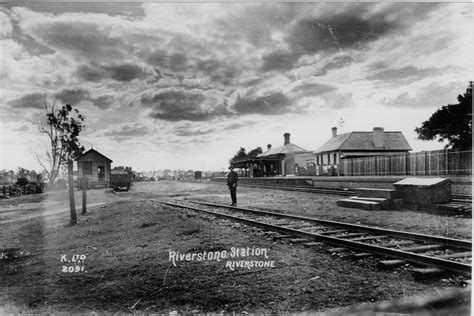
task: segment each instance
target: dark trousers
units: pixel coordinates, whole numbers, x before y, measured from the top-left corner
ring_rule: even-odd
[[[236,187],[230,186],[229,187],[230,193],[232,201],[232,204],[237,204],[236,189]]]

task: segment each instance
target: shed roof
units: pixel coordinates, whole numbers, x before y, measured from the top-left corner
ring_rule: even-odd
[[[339,150],[371,150],[376,151],[393,150],[408,151],[412,149],[403,135],[400,131],[387,132],[383,131],[383,138],[384,147],[375,147],[373,140],[373,132],[351,132],[335,136],[331,138],[314,152],[317,153]]]
[[[113,162],[112,160],[95,150],[94,149],[90,149],[77,158],[76,161],[80,162],[81,161],[104,161]]]
[[[304,153],[309,153],[310,151],[291,143],[286,144],[286,145],[268,149],[268,150],[258,156],[259,157],[264,157],[274,155],[283,154]]]

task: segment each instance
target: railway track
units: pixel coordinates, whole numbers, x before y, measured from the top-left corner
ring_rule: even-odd
[[[361,258],[378,255],[390,258],[392,260],[383,260],[378,263],[384,267],[393,267],[407,263],[432,267],[442,270],[470,275],[472,268],[471,262],[472,258],[472,245],[470,241],[393,230],[346,223],[268,211],[228,206],[219,204],[191,201],[178,203],[166,201],[158,201],[165,205],[200,212],[224,219],[235,221],[260,228],[276,239],[288,238],[294,243],[303,243],[310,247],[315,241],[324,242],[338,247],[337,251],[355,250],[360,252],[354,257]]]

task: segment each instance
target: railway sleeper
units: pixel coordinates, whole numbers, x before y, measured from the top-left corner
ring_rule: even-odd
[[[321,235],[330,235],[343,233],[347,233],[347,230],[327,230],[329,231],[324,231],[318,233]],[[334,237],[332,236],[331,236],[329,237]]]
[[[331,237],[336,238],[350,238],[351,242],[353,239],[349,237],[356,237],[367,236],[367,233],[347,233],[349,234],[332,235],[331,236]]]
[[[350,250],[350,249],[343,247],[337,247],[335,248],[331,248],[327,249],[327,252],[332,254],[333,253],[342,252],[346,252]]]
[[[460,253],[456,253],[443,255],[437,256],[438,258],[447,259],[464,258],[471,258],[472,254],[472,252],[464,252]]]
[[[405,260],[393,259],[395,260],[382,260],[377,263],[377,268],[383,270],[389,270],[394,269],[403,265],[407,263],[406,262]]]
[[[375,240],[387,238],[389,238],[389,236],[385,236],[381,235],[379,236],[369,236],[356,238],[352,238],[351,241],[360,241]]]
[[[324,245],[324,243],[322,242],[306,242],[308,243],[304,243],[303,246],[307,248],[314,247],[318,247]]]
[[[354,261],[355,261],[371,257],[376,256],[377,254],[365,252],[361,252],[359,253],[351,254],[350,257],[351,260]]]
[[[437,268],[411,268],[410,271],[416,281],[420,281],[430,279],[436,279],[446,275],[450,275],[453,273],[452,272],[445,270],[444,270]]]
[[[274,235],[273,238],[273,240],[282,240],[290,238],[294,237],[293,236],[281,234],[277,234],[279,235]]]
[[[407,241],[402,241],[387,243],[382,244],[378,245],[381,247],[393,247],[406,245],[410,245],[414,243],[414,241],[406,240]]]
[[[305,243],[309,242],[309,240],[305,238],[293,238],[295,239],[290,239],[290,242],[293,244],[298,244]]]
[[[422,252],[434,250],[445,248],[446,247],[444,245],[436,244],[433,245],[427,245],[415,247],[411,247],[403,248],[400,249],[401,251],[417,253],[420,252]]]

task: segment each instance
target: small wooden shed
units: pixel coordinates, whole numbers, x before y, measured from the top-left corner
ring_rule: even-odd
[[[78,178],[87,178],[89,186],[93,188],[102,187],[108,187],[110,179],[111,167],[112,160],[97,151],[93,149],[91,149],[81,155],[77,160],[78,174]]]

